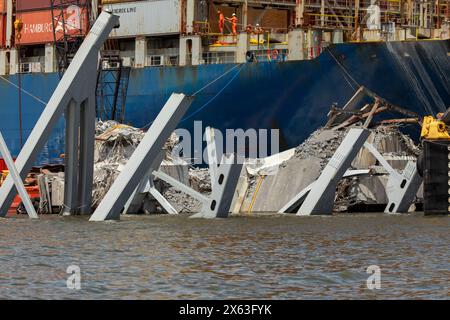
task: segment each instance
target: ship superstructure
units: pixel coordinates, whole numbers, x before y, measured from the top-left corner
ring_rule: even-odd
[[[135,68],[245,62],[254,59],[259,61],[276,60],[295,60],[312,59],[318,56],[324,48],[331,43],[371,41],[400,41],[422,39],[449,39],[449,0],[424,1],[420,0],[202,0],[144,0],[140,1],[94,0],[0,0],[1,21],[0,26],[0,74],[55,72],[68,63],[68,59],[61,53],[65,46],[71,56],[75,47],[71,45],[86,34],[100,10],[109,10],[120,17],[121,26],[110,34],[114,42],[114,49],[118,51],[125,67]],[[219,10],[224,17],[223,28],[220,31]],[[236,17],[234,35],[232,16]]]
[[[30,133],[76,50],[78,42],[84,38],[101,10],[109,10],[120,17],[120,27],[113,30],[100,53],[97,91],[97,118],[112,119],[144,129],[148,128],[172,92],[196,93],[196,98],[179,126],[194,132],[196,120],[220,130],[243,128],[279,129],[281,149],[295,147],[326,121],[331,106],[341,107],[363,86],[393,104],[421,114],[434,114],[450,107],[450,76],[449,0],[428,1],[386,0],[335,0],[243,0],[237,1],[175,0],[111,1],[64,0],[0,0],[2,22],[0,35],[0,129],[13,156],[17,155]],[[60,156],[64,151],[64,121],[60,120],[39,159],[39,163],[62,162]]]

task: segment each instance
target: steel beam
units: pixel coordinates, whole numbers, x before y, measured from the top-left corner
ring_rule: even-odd
[[[371,144],[366,142],[364,146],[377,160],[381,165],[388,173],[391,176],[398,176],[398,179],[400,179],[400,174],[393,168],[392,167],[375,147]]]
[[[125,213],[136,194],[142,189],[144,184],[150,183],[149,187],[149,191],[164,208],[170,214],[177,214],[177,212],[173,207],[154,187],[152,181],[153,177],[159,178],[182,192],[196,199],[202,203],[202,211],[191,217],[211,218],[220,217],[224,218],[228,216],[233,198],[242,168],[242,164],[237,164],[235,155],[224,155],[220,163],[217,159],[217,155],[216,142],[214,136],[214,129],[207,127],[206,132],[207,147],[212,189],[211,197],[207,197],[172,177],[158,170],[153,171],[149,176],[148,168],[155,168],[160,165],[162,159],[157,159],[157,150],[151,150],[151,143],[144,143],[150,131],[157,120],[156,120],[141,143],[133,154],[127,165],[117,179],[92,217],[90,221],[102,221],[108,219],[118,219],[120,216],[120,211],[123,207],[122,201],[125,201]],[[161,127],[166,130],[164,136],[157,132],[153,132],[149,135],[154,139],[157,139],[160,149],[164,144],[171,132],[175,127],[176,123],[170,122],[166,123],[156,123],[156,128]],[[155,153],[154,157],[147,160],[142,158],[152,152]],[[137,165],[145,162],[150,164],[142,169],[138,169]],[[121,197],[126,197],[129,191],[134,194],[130,197],[120,200]],[[143,173],[135,177],[135,173],[141,170],[147,170]],[[170,110],[166,111],[162,110],[160,114],[170,114]],[[143,147],[142,150],[137,151],[144,144],[149,148]],[[118,205],[114,204],[119,200],[121,201]],[[140,184],[136,189],[136,184]]]
[[[72,61],[69,67],[62,78],[17,158],[15,163],[21,178],[24,179],[27,175],[41,150],[47,141],[55,124],[61,117],[65,109],[73,99],[78,106],[95,95],[95,86],[97,71],[98,51],[105,41],[113,28],[119,24],[119,18],[107,12],[103,11],[97,20]],[[16,194],[13,181],[12,176],[8,176],[0,189],[0,216],[5,216]],[[84,177],[81,184],[88,188],[83,191],[86,196],[76,197],[81,200],[80,205],[86,205],[92,183],[91,182],[90,164],[86,162],[82,164]],[[82,144],[81,153],[85,152],[92,144],[90,140]],[[91,123],[82,128],[88,135],[91,131],[92,125]],[[88,161],[90,157],[89,154],[84,153],[82,156]],[[88,110],[85,119],[93,112]],[[88,104],[93,105],[92,100]],[[68,182],[73,184],[73,180]],[[89,211],[88,207],[84,211]]]
[[[129,210],[132,205],[138,203],[142,203],[143,199],[145,195],[145,192],[148,192],[150,188],[149,185],[149,177],[147,174],[141,181],[135,189],[130,197],[127,201],[124,207],[123,214],[126,214],[130,213]]]
[[[313,182],[303,189],[284,206],[277,212],[280,213],[290,213],[292,212],[301,205],[311,190],[315,182],[314,180]],[[370,174],[370,170],[366,169],[361,169],[363,170],[347,170],[344,175],[343,178],[359,176],[364,175]]]
[[[389,174],[389,178],[386,187],[386,192],[389,202],[385,209],[384,213],[407,213],[410,207],[413,202],[422,182],[422,179],[418,173],[417,166],[415,161],[408,161],[408,162],[402,174],[398,173],[384,158],[372,144],[365,143],[364,147],[372,154]]]
[[[95,118],[96,114],[95,105],[95,93],[93,90],[90,96],[81,103],[80,126],[79,162],[80,160],[78,183],[78,202],[79,206],[77,214],[91,215],[92,211],[92,187],[94,171],[94,160],[95,138]]]
[[[144,197],[146,193],[150,193],[161,206],[165,209],[168,214],[178,214],[177,210],[169,203],[159,191],[155,188],[153,180],[154,178],[153,174],[148,174],[139,184],[127,202],[124,208],[123,214],[129,213],[130,206],[134,203],[142,203]]]
[[[312,188],[296,215],[332,214],[336,188],[338,183],[341,179],[351,164],[351,163],[367,139],[370,133],[370,131],[366,129],[350,129],[343,141],[334,154]]]
[[[366,142],[369,132],[364,129],[351,129],[322,173],[318,180],[312,183],[304,189],[286,204],[278,213],[290,212],[303,203],[297,214],[299,215],[322,214],[331,214],[337,184],[341,178],[354,176],[364,174],[368,174],[369,170],[347,170],[354,158],[359,151],[363,146],[372,154],[389,174],[389,178],[386,188],[386,192],[389,202],[385,209],[385,213],[402,213],[407,212],[413,202],[422,181],[419,175],[414,161],[409,161],[402,174],[398,173],[384,158],[372,144]],[[343,176],[339,173],[347,169]]]
[[[79,152],[78,148],[79,144],[79,140],[80,112],[79,107],[75,101],[71,100],[68,105],[65,112],[66,127],[65,130],[65,169],[64,192],[64,200],[63,215],[68,215],[75,214],[79,206],[78,203],[78,180]]]
[[[193,99],[182,94],[172,94],[171,96],[136,149],[126,165],[92,216],[89,221],[120,220],[120,214],[126,203],[142,179],[148,172],[170,135],[175,129],[177,125],[191,104]]]
[[[181,191],[186,194],[203,203],[206,203],[208,200],[208,198],[200,193],[191,188],[174,178],[161,171],[155,171],[151,174],[156,177],[164,181],[180,191]]]
[[[207,202],[203,206],[201,212],[192,216],[192,218],[227,218],[229,214],[233,198],[236,191],[236,187],[241,173],[243,164],[235,163],[237,162],[237,158],[235,154],[224,154],[221,161],[217,166],[216,171],[216,176],[214,182],[212,179],[212,192]]]
[[[214,128],[206,127],[206,133],[207,150],[212,192],[209,198],[203,202],[201,211],[190,218],[227,218],[229,214],[233,198],[243,165],[238,163],[238,157],[234,154],[222,154],[220,160],[217,150],[217,142],[214,135],[215,133]]]
[[[166,182],[182,192],[196,199],[202,203],[202,208],[200,212],[190,217],[195,218],[215,218],[219,217],[224,218],[228,217],[233,198],[242,168],[242,164],[237,164],[235,154],[223,155],[221,161],[218,161],[217,144],[214,134],[214,128],[207,127],[205,133],[207,144],[207,151],[212,192],[210,196],[207,197],[166,174],[160,171],[154,171],[152,175]],[[161,196],[159,201],[163,206],[165,198]],[[154,197],[159,200],[158,194]]]
[[[154,177],[153,172],[156,172],[157,167],[160,167],[161,163],[164,158],[164,151],[162,151],[153,162],[148,174],[144,177],[140,183],[126,203],[124,209],[123,214],[127,214],[132,204],[136,202],[142,202],[143,198],[141,195],[149,192],[161,206],[165,209],[168,214],[178,214],[177,210],[173,207],[155,187],[154,184]]]
[[[1,154],[6,165],[9,170],[9,174],[14,182],[15,186],[18,191],[22,201],[26,209],[27,213],[29,217],[34,219],[38,218],[38,216],[31,201],[23,183],[19,173],[10,154],[1,132],[0,133],[0,156]]]
[[[216,179],[217,175],[217,169],[218,159],[216,142],[215,137],[215,129],[208,126],[205,130],[205,134],[207,146],[208,163],[209,167],[209,171],[211,179],[211,183],[214,183]]]
[[[406,166],[400,180],[395,176],[390,176],[387,183],[386,190],[389,202],[385,209],[385,213],[407,213],[410,207],[413,202],[422,182],[422,179],[418,173],[417,166],[415,161],[409,161]]]
[[[290,213],[301,205],[304,201],[308,195],[315,183],[315,181],[311,183],[308,186],[303,189],[296,195],[285,205],[277,212],[282,214],[285,213]]]
[[[157,189],[153,186],[151,186],[150,189],[150,193],[166,211],[169,214],[178,214],[177,210],[171,205]]]

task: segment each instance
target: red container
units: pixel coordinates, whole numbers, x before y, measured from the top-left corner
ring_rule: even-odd
[[[43,10],[39,11],[34,11],[17,13],[17,17],[23,22],[23,27],[19,44],[25,45],[49,43],[54,41],[53,33],[52,16],[51,10]],[[86,35],[88,31],[88,16],[87,11],[77,7],[69,7],[65,9],[66,34],[75,35]],[[62,26],[57,29],[57,36],[62,34]]]
[[[0,0],[0,13],[6,13],[6,0]]]
[[[30,198],[38,198],[40,197],[39,188],[38,186],[26,186],[25,188]],[[9,214],[15,214],[17,209],[22,201],[20,196],[16,195],[13,201],[9,210],[8,211]],[[8,169],[3,159],[0,158],[0,174],[2,174],[2,171],[7,171]]]
[[[26,191],[30,198],[31,199],[40,197],[39,188],[38,186],[32,186],[28,187],[25,187]],[[18,195],[16,195],[16,197],[14,199],[10,209],[12,209],[15,211],[20,205],[20,204],[22,201],[21,197]]]
[[[5,47],[6,33],[6,24],[7,18],[6,14],[0,13],[0,48],[1,48]]]
[[[28,11],[37,10],[50,9],[51,7],[51,0],[17,0],[16,7],[16,11]],[[60,2],[67,3],[67,1],[60,0],[56,1],[55,0],[55,5],[58,6],[62,3]],[[80,6],[84,6],[88,0],[80,0],[79,3]]]
[[[1,176],[1,172],[5,170],[9,170],[8,169],[3,159],[1,157],[0,160],[0,174]]]

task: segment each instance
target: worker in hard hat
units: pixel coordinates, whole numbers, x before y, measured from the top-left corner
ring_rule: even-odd
[[[223,34],[224,28],[225,18],[223,14],[219,9],[217,12],[219,16],[219,21],[218,19],[219,25],[219,31],[222,35]]]
[[[232,33],[233,35],[237,35],[237,18],[235,13],[233,13],[231,18],[227,18],[226,17],[227,21],[231,22],[232,26]]]
[[[264,32],[262,28],[260,27],[259,23],[257,23],[254,30],[254,33],[257,34],[257,45],[259,50],[260,43],[261,43],[260,39],[260,35]]]
[[[256,34],[260,34],[263,33],[263,30],[260,26],[258,22],[255,27],[254,33],[255,32]]]

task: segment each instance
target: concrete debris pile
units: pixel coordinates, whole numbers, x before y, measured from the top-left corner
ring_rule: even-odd
[[[351,128],[359,127],[359,123],[337,130],[331,128],[321,128],[312,133],[309,138],[297,147],[282,153],[276,157],[269,157],[270,161],[263,159],[256,161],[249,161],[246,165],[246,177],[248,183],[245,187],[245,196],[237,212],[253,212],[257,213],[272,212],[277,212],[296,195],[317,179]],[[388,201],[385,189],[388,178],[387,172],[367,149],[362,149],[352,163],[352,169],[370,169],[369,174],[351,178],[345,178],[341,180],[336,192],[335,211],[339,212],[355,210],[366,210],[368,205],[374,209],[383,211]],[[411,138],[401,132],[398,125],[380,125],[370,129],[371,133],[367,141],[374,145],[392,167],[401,173],[409,160],[415,160],[420,152],[420,149]]]
[[[114,121],[109,121],[103,122],[99,121],[96,126],[96,140],[95,145],[94,168],[93,193],[93,208],[97,207],[109,189],[144,136],[144,132],[139,129],[120,124]]]
[[[245,166],[247,175],[248,185],[245,185],[245,197],[242,201],[240,209],[235,212],[251,212],[256,213],[277,212],[297,194],[317,179],[323,169],[331,158],[348,131],[348,129],[336,131],[324,128],[320,128],[314,132],[301,144],[297,147],[264,159],[248,160]]]
[[[172,187],[169,187],[162,192],[163,196],[170,202],[179,213],[195,213],[200,211],[202,206],[201,202]],[[151,213],[159,212],[163,212],[163,211],[159,204],[155,200],[154,202],[156,207],[156,211]]]
[[[404,134],[400,131],[398,126],[394,125],[382,125],[371,129],[374,135],[375,139],[371,142],[377,149],[384,150],[385,154],[392,154],[404,156],[419,156],[421,149],[408,135]]]
[[[254,163],[246,165],[248,184],[242,184],[242,190],[238,190],[238,194],[246,193],[237,212],[277,212],[289,204],[289,210],[298,210],[298,207],[293,208],[290,201],[303,192],[307,192],[320,175],[346,136],[351,128],[366,128],[371,132],[367,142],[372,144],[389,164],[394,169],[401,173],[409,161],[415,161],[421,151],[414,141],[400,131],[400,125],[418,124],[420,116],[404,108],[390,104],[382,98],[362,86],[342,109],[332,106],[326,125],[312,133],[309,138],[297,147],[284,153],[289,158],[278,162],[273,159],[269,161],[272,166],[268,166],[262,158]],[[383,209],[387,204],[386,187],[389,175],[385,168],[380,165],[377,160],[367,149],[362,148],[352,163],[350,169],[361,170],[351,178],[345,178],[340,181],[336,191],[335,211],[349,211],[353,208],[376,205]],[[391,116],[400,114],[403,118],[387,119],[387,110]],[[421,194],[419,190],[416,201],[420,201]],[[368,99],[372,99],[372,103],[366,103]]]
[[[336,130],[321,128],[312,133],[307,140],[295,148],[295,157],[299,159],[306,159],[312,157],[320,158],[320,167],[323,169],[331,158],[347,134],[351,126],[340,130]],[[398,126],[392,125],[382,125],[369,129],[371,132],[368,142],[372,143],[377,149],[382,151],[384,156],[393,157],[401,157],[418,156],[420,152],[420,148],[414,142],[411,138],[400,131]],[[369,157],[374,161],[375,161],[375,157]],[[363,168],[357,165],[357,169]]]
[[[370,175],[342,179],[339,184],[337,189],[334,210],[336,212],[361,211],[371,209],[377,211],[384,211],[384,206],[388,203],[388,199],[385,188],[389,177],[386,171],[370,153],[366,150],[362,150],[353,162],[352,165],[354,169],[359,169],[368,168],[372,171]],[[420,153],[420,149],[409,136],[402,133],[397,126],[383,125],[373,129],[368,141],[380,152],[390,165],[400,173],[402,173],[408,161],[415,161]],[[422,192],[420,189],[416,197],[416,203],[422,202]]]
[[[208,169],[202,168],[194,168],[185,163],[183,166],[183,171],[185,172],[181,178],[179,174],[174,174],[174,170],[180,171],[180,164],[176,165],[172,163],[165,165],[163,164],[160,170],[189,186],[193,189],[207,196],[211,193],[211,182]],[[191,197],[171,186],[162,181],[159,181],[158,188],[166,199],[173,205],[178,212],[183,213],[195,213],[200,211],[201,207],[201,202]],[[157,213],[163,211],[159,204],[155,201],[155,205],[157,209]]]
[[[99,121],[96,127],[96,135],[94,166],[93,197],[93,207],[95,208],[101,201],[143,138],[146,133],[140,129],[118,123],[114,121],[107,121],[103,122]],[[178,141],[178,137],[173,133],[164,146],[165,152],[165,159],[171,159],[171,152]]]
[[[104,122],[98,122],[96,129],[97,134],[95,152],[93,198],[93,206],[96,207],[101,201],[143,138],[145,133],[140,129],[120,124],[113,121],[108,121]],[[165,155],[161,165],[160,170],[197,191],[206,194],[211,193],[211,184],[208,169],[193,168],[186,162],[178,158],[174,160],[172,152],[179,141],[178,136],[173,132],[164,147]],[[155,179],[155,186],[161,193],[175,208],[179,212],[198,212],[202,204],[195,199],[179,191],[165,182]],[[163,210],[156,200],[148,193],[137,198],[138,203],[132,206],[128,213],[156,213],[163,212]]]
[[[353,102],[342,109],[333,108],[326,125],[312,133],[309,138],[295,148],[262,159],[247,159],[245,163],[237,186],[232,205],[233,213],[277,213],[288,205],[290,213],[296,211],[313,184],[321,174],[346,136],[350,129],[363,127],[370,131],[367,142],[373,145],[391,167],[401,173],[409,161],[415,161],[420,153],[420,147],[400,130],[400,125],[414,123],[418,120],[414,115],[398,107],[392,106],[377,98],[372,106],[367,104],[359,110],[355,109],[356,101],[353,97]],[[146,134],[140,129],[110,121],[96,123],[96,132],[93,191],[93,208],[97,207]],[[388,202],[386,190],[389,173],[366,148],[361,148],[351,165],[351,177],[341,179],[337,187],[334,208],[334,212],[342,212],[371,210],[382,211]],[[201,202],[185,194],[162,180],[155,179],[139,189],[126,213],[159,213],[165,211],[151,194],[155,194],[155,189],[180,213],[198,213],[201,209]],[[179,142],[179,138],[174,132],[167,141],[163,149],[164,154],[159,170],[189,187],[207,196],[211,194],[211,184],[209,170],[204,168],[193,168],[190,163],[173,156],[173,151]],[[47,180],[54,181],[53,185],[46,188],[54,193],[51,199],[55,206],[62,206],[62,197],[64,184],[62,174],[48,174]],[[409,118],[384,120],[372,124],[374,116],[387,110],[406,113]],[[47,192],[39,206],[52,213],[52,205],[48,205],[51,195]],[[416,203],[421,201],[421,190],[417,193]],[[45,180],[41,177],[40,184],[46,185]],[[291,201],[296,198],[294,207]]]
[[[300,159],[307,159],[313,157],[318,158],[320,163],[320,168],[323,169],[326,165],[331,157],[332,157],[336,150],[343,140],[348,132],[349,128],[345,128],[341,130],[335,130],[320,128],[311,134],[310,137],[297,147],[295,148],[295,152],[294,157]]]
[[[191,187],[198,192],[207,194],[211,193],[211,181],[209,173],[209,170],[205,168],[189,168],[189,182]]]

